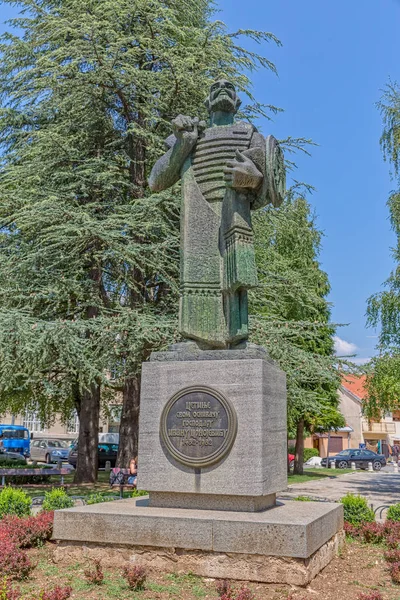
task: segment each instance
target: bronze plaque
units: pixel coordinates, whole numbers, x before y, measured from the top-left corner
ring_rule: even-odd
[[[236,436],[237,428],[237,417],[232,403],[219,392],[210,388],[201,386],[194,386],[182,390],[175,394],[166,404],[162,413],[160,427],[161,436],[167,449],[176,460],[188,466],[197,468],[210,466],[223,458],[231,448]]]

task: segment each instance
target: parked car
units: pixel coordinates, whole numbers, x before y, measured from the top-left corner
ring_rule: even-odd
[[[348,449],[342,451],[336,455],[329,457],[329,467],[332,460],[335,461],[335,467],[343,469],[351,467],[351,463],[354,462],[357,468],[364,469],[368,469],[368,463],[371,462],[374,470],[379,471],[382,467],[386,465],[386,459],[384,455],[378,454],[366,449]],[[323,458],[321,462],[322,467],[326,467],[327,458]]]
[[[49,464],[68,460],[69,448],[68,443],[63,440],[51,439],[42,439],[40,440],[34,440],[31,444],[31,459],[37,461],[45,462]]]
[[[107,461],[110,461],[112,468],[115,467],[117,458],[118,450],[118,444],[102,443],[98,445],[98,468],[104,468]],[[76,467],[78,454],[78,446],[76,443],[71,449],[69,454],[68,461],[73,467]]]
[[[304,467],[321,467],[322,462],[322,458],[318,456],[312,456],[304,463]]]
[[[23,460],[26,464],[26,459],[22,454],[15,452],[9,452],[2,448],[0,448],[0,469],[2,464],[3,463],[7,463],[12,462],[21,463]]]

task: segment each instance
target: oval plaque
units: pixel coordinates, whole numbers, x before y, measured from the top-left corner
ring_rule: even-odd
[[[236,436],[237,428],[237,419],[235,410],[231,402],[216,390],[202,386],[193,386],[181,390],[172,397],[165,406],[161,416],[160,431],[162,439],[167,449],[173,457],[184,465],[197,468],[210,466],[223,458],[231,448]]]

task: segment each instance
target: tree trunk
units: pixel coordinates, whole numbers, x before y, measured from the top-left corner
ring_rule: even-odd
[[[304,453],[304,419],[300,419],[297,424],[296,439],[295,451],[294,474],[303,475]]]
[[[98,463],[98,445],[99,429],[100,407],[100,387],[96,385],[92,385],[90,389],[82,393],[80,403],[78,410],[79,423],[78,450],[77,464],[75,473],[74,482],[79,484],[84,483],[94,483],[97,481]]]
[[[119,433],[120,433],[118,454],[116,466],[123,468],[128,468],[130,460],[138,455],[138,425],[140,405],[140,376],[132,377],[126,379],[123,391],[123,401]]]

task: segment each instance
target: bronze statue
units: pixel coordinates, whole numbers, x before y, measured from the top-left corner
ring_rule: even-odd
[[[281,204],[285,190],[285,170],[282,152],[275,138],[271,136],[264,138],[252,124],[233,120],[240,104],[234,85],[224,78],[212,84],[206,104],[210,115],[210,127],[196,118],[180,115],[172,121],[173,133],[166,141],[167,151],[154,165],[149,180],[150,189],[155,192],[165,190],[182,179],[181,243],[180,332],[184,338],[197,341],[203,348],[233,348],[248,338],[248,313],[247,290],[257,286],[257,279],[251,222],[251,210],[262,208],[271,202],[275,207]]]

